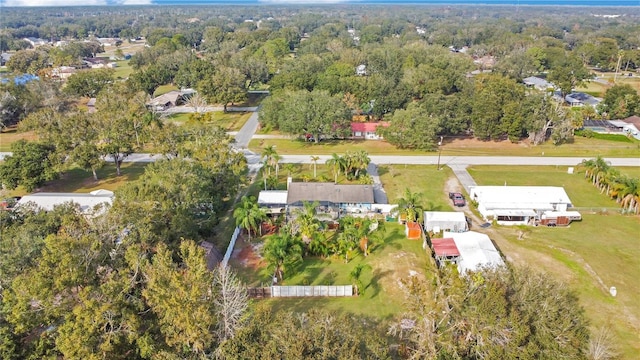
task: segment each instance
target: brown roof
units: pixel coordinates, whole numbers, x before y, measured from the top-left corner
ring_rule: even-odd
[[[635,116],[631,116],[623,120],[623,121],[627,123],[632,124],[637,128],[640,129],[640,116],[639,116],[633,115]]]
[[[289,184],[287,200],[287,204],[292,204],[305,201],[314,202],[312,201],[339,203],[374,203],[373,185],[343,185],[331,183],[299,182],[293,182]]]
[[[204,250],[205,254],[205,258],[207,262],[207,268],[212,272],[218,264],[222,262],[223,256],[213,244],[204,240],[200,245]]]

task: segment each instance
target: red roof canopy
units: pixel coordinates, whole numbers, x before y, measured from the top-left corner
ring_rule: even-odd
[[[432,245],[436,256],[460,256],[459,251],[453,239],[454,238],[439,238],[435,239],[431,239]]]
[[[391,124],[388,122],[352,122],[351,124],[351,128],[353,132],[375,132],[378,126],[388,127]]]

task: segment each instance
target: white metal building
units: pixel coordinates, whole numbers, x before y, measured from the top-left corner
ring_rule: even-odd
[[[504,262],[500,254],[493,244],[491,240],[487,235],[473,231],[461,232],[463,233],[451,232],[443,232],[443,238],[453,238],[459,253],[459,257],[457,263],[460,274],[464,274],[468,271],[476,271],[482,268],[492,268],[504,266]]]
[[[432,231],[436,233],[442,231],[463,232],[468,230],[468,226],[464,212],[446,212],[424,211],[424,230],[428,232]]]
[[[115,194],[111,191],[105,190],[96,190],[89,193],[35,193],[24,196],[16,203],[16,208],[30,206],[32,205],[41,210],[46,211],[52,211],[54,207],[69,203],[73,203],[78,205],[81,212],[87,215],[95,215],[94,211],[98,205],[102,205],[103,209],[111,205]]]
[[[259,193],[257,202],[261,208],[265,208],[271,213],[284,213],[286,209],[288,192],[287,190],[264,190]]]
[[[469,191],[470,199],[478,203],[478,210],[487,221],[495,220],[502,225],[510,225],[533,224],[546,212],[566,212],[572,205],[571,201],[562,187],[544,186],[472,186]]]

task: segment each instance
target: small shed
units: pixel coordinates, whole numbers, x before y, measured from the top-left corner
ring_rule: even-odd
[[[421,237],[422,232],[420,224],[416,222],[407,222],[405,225],[405,232],[408,239],[420,239]]]
[[[431,240],[434,256],[440,267],[446,262],[452,262],[456,264],[458,263],[460,257],[460,253],[453,238],[435,238]]]
[[[446,212],[424,211],[424,230],[427,232],[438,232],[442,231],[463,232],[468,230],[468,225],[465,214],[462,212]]]

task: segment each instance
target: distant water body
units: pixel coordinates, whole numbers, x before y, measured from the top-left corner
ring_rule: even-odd
[[[636,7],[640,6],[640,0],[402,0],[398,1],[390,0],[366,0],[360,1],[354,0],[348,1],[334,1],[338,4],[379,5],[500,5],[543,6],[578,6],[601,7]],[[298,2],[294,0],[267,0],[263,1],[257,0],[154,0],[153,3],[159,5],[286,5],[292,5]],[[304,0],[301,5],[336,5],[331,2],[324,0],[317,1],[309,0]]]

